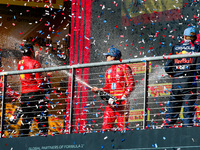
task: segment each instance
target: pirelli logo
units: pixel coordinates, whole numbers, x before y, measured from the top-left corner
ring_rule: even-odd
[[[23,6],[38,7],[42,7],[47,8],[47,7],[51,8],[60,9],[61,6],[63,6],[63,1],[65,0],[0,0],[0,4],[19,5]]]
[[[136,63],[128,64],[131,68],[133,73],[136,74],[146,73],[145,72],[145,63],[141,62],[143,63]],[[151,68],[152,64],[150,61],[149,66],[149,72],[151,72]]]

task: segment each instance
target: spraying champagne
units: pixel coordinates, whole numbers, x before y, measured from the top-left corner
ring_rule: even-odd
[[[116,102],[121,101],[114,96],[110,94],[99,88],[95,87],[94,87],[90,90],[94,93],[97,93],[100,97],[101,99],[105,101],[105,102],[109,104],[113,107],[116,107],[118,103]]]
[[[111,95],[108,93],[104,91],[99,90],[98,93],[98,94],[101,98],[101,99],[105,101],[109,104],[113,106],[114,105],[116,105],[117,98],[116,97]]]

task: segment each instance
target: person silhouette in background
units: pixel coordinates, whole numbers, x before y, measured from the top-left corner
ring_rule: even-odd
[[[7,82],[6,93],[6,99],[5,103],[7,103],[7,97],[10,104],[11,102],[11,104],[19,99],[20,99],[20,95],[19,92],[14,91],[10,86]],[[18,109],[16,109],[11,115],[11,116],[8,121],[12,124],[13,124],[17,123],[18,119],[19,121],[18,116],[20,116],[18,112]],[[3,76],[1,76],[0,81],[0,86],[1,96],[3,93]],[[3,72],[3,68],[1,66],[0,68],[0,72]]]
[[[22,112],[22,116],[21,127],[19,132],[19,136],[28,136],[29,134],[31,125],[34,118],[35,116],[35,121],[37,122],[39,130],[39,135],[44,135],[44,136],[48,134],[48,116],[47,118],[48,110],[47,103],[44,99],[44,95],[43,82],[44,82],[43,77],[41,73],[29,73],[27,74],[20,74],[21,88],[21,102],[22,102],[21,106]],[[31,44],[25,44],[21,47],[21,51],[23,55],[22,60],[19,61],[17,70],[21,70],[34,69],[42,68],[39,62],[33,59],[34,57],[34,52],[33,45]]]
[[[197,85],[196,81],[197,77],[200,73],[199,71],[200,67],[200,59],[195,57],[193,58],[186,58],[172,59],[167,61],[165,68],[166,73],[171,77],[172,77],[172,86],[169,103],[168,103],[167,107],[166,118],[164,122],[164,127],[168,128],[173,126],[177,120],[180,114],[181,108],[183,105],[183,117],[184,115],[183,122],[183,127],[193,126],[193,122],[195,111],[196,110],[194,105],[196,100],[197,100]],[[172,50],[171,54],[176,55],[186,54],[190,54],[198,52],[200,52],[200,50],[199,46],[194,43],[196,39],[196,31],[193,27],[189,27],[184,30],[184,39],[180,44],[176,45],[172,48]]]
[[[125,130],[128,125],[129,110],[130,104],[127,98],[131,95],[130,94],[134,89],[135,84],[134,81],[131,68],[126,64],[121,64],[117,65],[113,65],[109,68],[107,70],[105,76],[105,86],[102,88],[94,87],[90,90],[95,93],[99,91],[103,91],[115,97],[118,100],[112,99],[114,98],[109,98],[108,103],[105,109],[103,119],[103,124],[102,128],[104,132],[105,131],[113,130],[115,120],[117,120],[117,124],[118,128],[117,130]],[[109,61],[120,60],[122,55],[121,56],[121,51],[117,49],[112,47],[111,49],[110,47],[109,52],[102,54],[106,56],[107,61]]]
[[[197,39],[196,37],[195,44],[196,44],[200,45],[200,31],[199,29],[199,34],[196,35]]]

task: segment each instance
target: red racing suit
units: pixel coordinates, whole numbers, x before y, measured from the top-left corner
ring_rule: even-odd
[[[108,103],[105,109],[103,121],[103,125],[102,129],[104,130],[108,130],[112,129],[114,125],[115,119],[117,119],[117,125],[120,130],[124,130],[125,128],[126,123],[128,122],[129,112],[129,103],[127,98],[130,94],[130,92],[134,90],[135,84],[131,69],[127,64],[124,64],[120,65],[113,65],[109,68],[107,69],[105,77],[105,85],[102,89],[106,92],[114,96],[118,99],[124,99],[116,103],[119,104],[115,107],[113,107],[109,104]]]
[[[42,134],[44,135],[48,134],[48,116],[47,118],[48,111],[47,102],[44,98],[44,89],[40,89],[43,88],[44,80],[42,74],[43,73],[36,73],[38,72],[34,73],[20,74],[21,86],[21,97],[22,105],[21,103],[22,112],[20,113],[24,114],[22,116],[21,126],[19,132],[19,136],[28,136],[30,131],[30,129],[32,122],[34,116],[37,121],[38,126],[40,133],[38,134]],[[41,68],[41,66],[39,62],[35,60],[28,56],[24,56],[23,55],[22,60],[19,61],[18,68],[17,70],[21,70],[34,69]]]
[[[40,87],[42,85],[43,81],[43,77],[41,73],[31,73],[27,74],[20,74],[21,86],[21,92],[24,93],[36,92],[42,90]],[[33,59],[28,56],[23,56],[22,59],[21,61],[20,59],[17,70],[21,70],[34,69],[41,68],[41,64],[37,61]]]

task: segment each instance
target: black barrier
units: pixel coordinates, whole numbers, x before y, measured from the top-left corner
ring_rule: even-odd
[[[175,128],[171,129],[149,130],[128,131],[124,133],[118,132],[111,132],[87,134],[77,134],[59,135],[43,137],[15,138],[15,139],[10,138],[0,139],[0,149],[3,150],[66,150],[70,149],[81,150],[113,150],[111,149],[120,150],[140,150],[147,149],[149,150],[156,149],[175,150],[173,149],[195,150],[200,149],[200,145],[199,144],[200,140],[200,136],[198,133],[200,132],[200,128],[190,127],[192,128]]]

